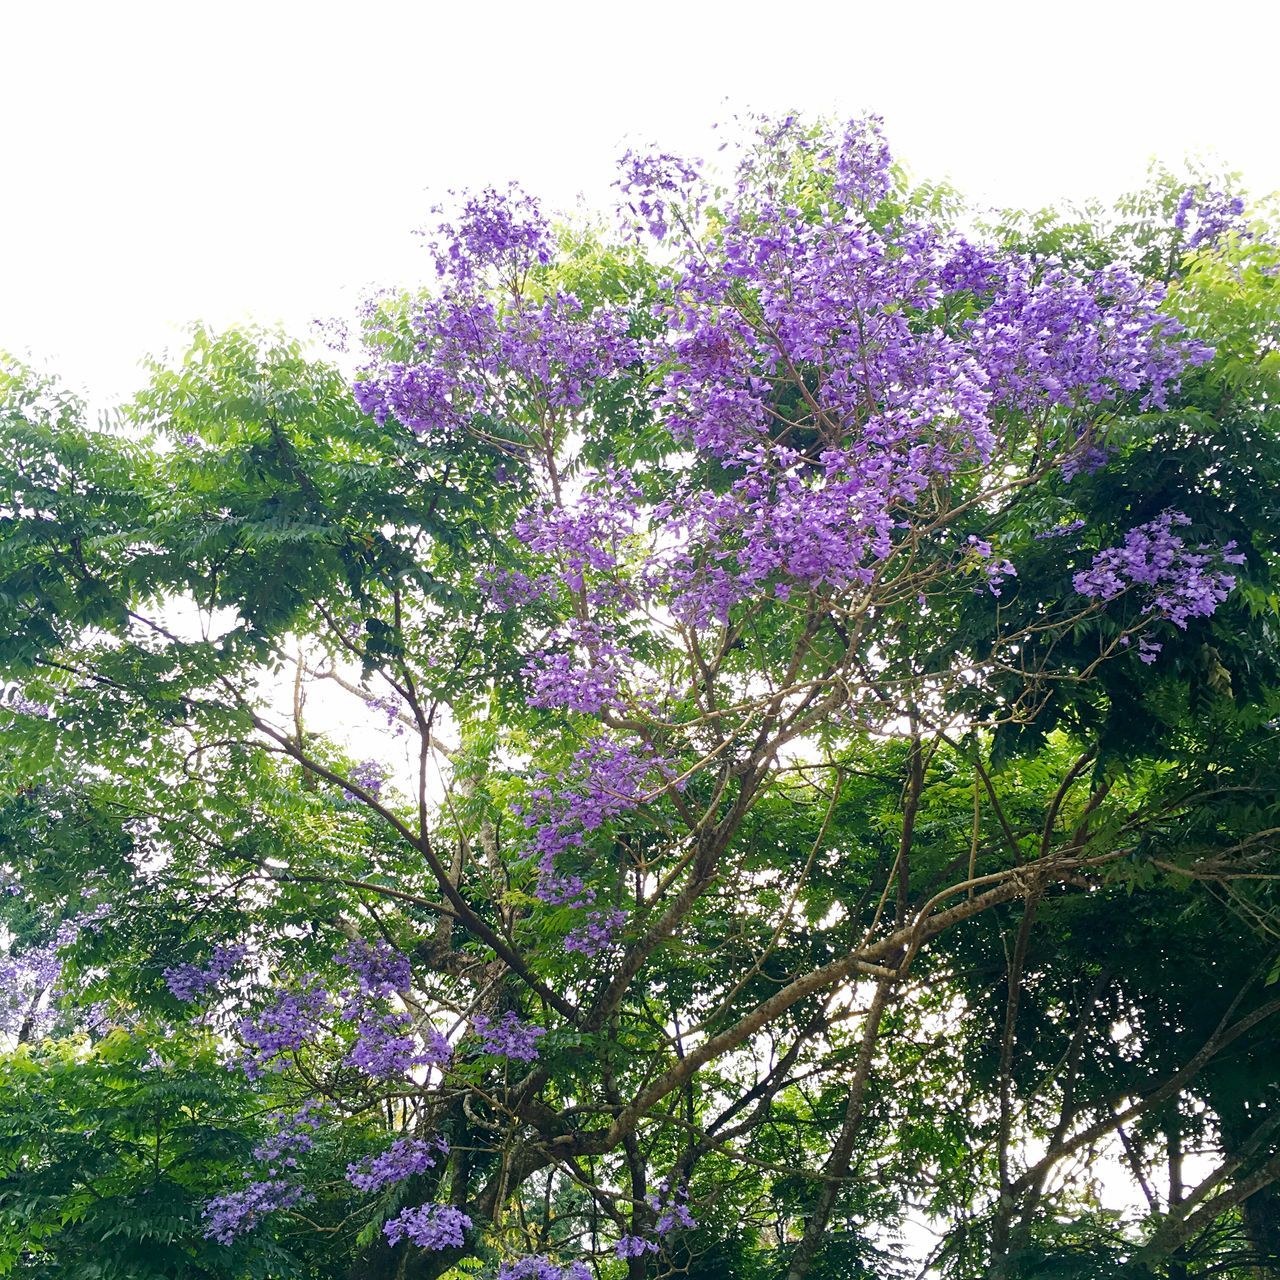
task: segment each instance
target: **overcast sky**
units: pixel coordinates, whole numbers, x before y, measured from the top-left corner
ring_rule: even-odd
[[[627,143],[655,141],[696,155],[714,151],[710,126],[739,110],[883,113],[895,151],[920,176],[949,177],[983,204],[1039,205],[1061,197],[1111,196],[1138,183],[1152,155],[1173,162],[1191,150],[1215,152],[1259,193],[1280,187],[1275,74],[1280,6],[1274,3],[1058,3],[705,3],[695,0],[612,3],[289,3],[0,0],[0,347],[33,353],[101,402],[138,384],[137,358],[174,340],[174,326],[200,317],[219,325],[249,316],[303,330],[310,318],[345,310],[365,284],[406,283],[423,272],[422,252],[411,233],[446,189],[516,179],[558,208],[606,204],[614,159]]]

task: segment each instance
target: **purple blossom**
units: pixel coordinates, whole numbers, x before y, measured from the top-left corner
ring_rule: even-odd
[[[406,1075],[414,1068],[427,1065],[444,1066],[450,1061],[452,1049],[444,1035],[432,1028],[421,1041],[409,1012],[388,1007],[388,1002],[410,989],[413,972],[408,958],[381,940],[372,945],[356,938],[335,959],[352,973],[356,984],[340,993],[340,1018],[354,1025],[355,1039],[345,1060],[371,1078],[384,1079]]]
[[[535,1061],[538,1056],[537,1041],[546,1034],[545,1029],[536,1025],[523,1022],[515,1012],[509,1010],[497,1023],[484,1015],[475,1015],[471,1021],[472,1032],[479,1038],[481,1051],[519,1061]]]
[[[428,1032],[423,1045],[414,1031],[411,1017],[407,1013],[393,1012],[378,1014],[362,1010],[356,1016],[356,1040],[345,1060],[372,1078],[385,1079],[408,1074],[414,1067],[447,1065],[451,1058],[452,1048],[445,1037],[435,1029]]]
[[[55,1023],[57,1009],[50,998],[56,990],[62,969],[58,943],[54,942],[9,952],[0,958],[0,1033],[6,1036],[41,1035]]]
[[[448,285],[442,294],[423,303],[412,323],[419,336],[419,355],[411,361],[374,361],[361,372],[353,387],[357,404],[381,425],[393,418],[422,438],[460,433],[480,414],[496,420],[521,417],[531,396],[556,413],[574,413],[586,407],[597,385],[607,383],[638,358],[638,349],[629,336],[630,319],[625,310],[605,305],[588,308],[570,293],[554,292],[535,299],[522,288],[526,272],[548,261],[551,238],[545,221],[530,198],[488,191],[468,202],[458,227],[442,227],[436,262]],[[510,296],[500,301],[491,289],[495,272]]]
[[[383,1231],[389,1243],[394,1246],[404,1239],[424,1249],[437,1250],[464,1245],[464,1232],[473,1225],[469,1216],[453,1206],[447,1205],[426,1204],[418,1207],[406,1209],[384,1224]]]
[[[363,997],[388,998],[410,987],[412,979],[411,965],[407,958],[381,939],[372,945],[361,939],[354,939],[334,958],[354,976],[357,985],[355,989]]]
[[[1240,196],[1233,196],[1227,191],[1215,189],[1206,184],[1188,185],[1181,193],[1174,219],[1174,227],[1185,235],[1187,250],[1194,250],[1205,244],[1214,244],[1228,234],[1245,235],[1244,202]],[[1186,235],[1189,226],[1190,234]]]
[[[266,1171],[273,1177],[283,1176],[298,1167],[298,1157],[314,1148],[314,1133],[323,1123],[318,1103],[311,1099],[292,1116],[277,1111],[271,1118],[278,1124],[275,1133],[252,1150],[255,1160],[266,1167]]]
[[[26,717],[49,720],[55,715],[52,708],[49,704],[29,698],[21,689],[15,688],[9,691],[7,706],[10,711]]]
[[[999,403],[1031,412],[1039,407],[1096,404],[1139,392],[1141,408],[1164,408],[1168,393],[1187,366],[1206,362],[1212,356],[1206,347],[1184,340],[1178,323],[1158,310],[1164,290],[1149,285],[1121,265],[1113,265],[1084,277],[1057,266],[1040,271],[1028,264],[1007,264],[1001,286],[970,326],[976,354],[985,369]]]
[[[505,275],[509,273],[523,274],[536,265],[544,265],[551,260],[551,231],[537,200],[522,191],[513,182],[504,193],[491,187],[469,197],[463,202],[456,224],[443,223],[439,226],[436,255],[438,273],[467,281],[486,268],[496,267]]]
[[[519,570],[498,570],[489,567],[478,576],[478,584],[483,594],[496,609],[504,611],[531,603],[544,595],[551,581],[546,576],[532,577]]]
[[[659,1235],[665,1235],[678,1228],[691,1229],[696,1228],[697,1222],[684,1203],[673,1203],[667,1207],[666,1211],[658,1218],[655,1229]]]
[[[650,1193],[646,1198],[650,1207],[660,1214],[655,1229],[659,1236],[665,1235],[678,1228],[692,1229],[698,1225],[687,1207],[687,1193],[682,1189],[677,1189],[675,1195],[664,1201],[663,1197],[668,1197],[670,1192],[670,1180],[664,1180],[661,1185],[661,1196],[657,1193]]]
[[[626,912],[619,910],[596,911],[588,912],[585,923],[569,931],[564,938],[564,947],[567,952],[577,952],[592,958],[599,956],[613,945],[616,932],[626,921]]]
[[[1144,635],[1138,638],[1138,657],[1143,663],[1149,665],[1155,661],[1163,647],[1161,643],[1152,640]]]
[[[439,1138],[428,1141],[416,1138],[404,1138],[396,1141],[385,1151],[362,1162],[348,1164],[347,1179],[356,1189],[367,1192],[377,1191],[389,1185],[423,1173],[436,1165],[438,1156],[447,1153],[447,1143]]]
[[[1037,540],[1044,540],[1067,536],[1085,528],[1086,522],[1082,519],[1077,519],[1048,528],[1034,535]]]
[[[683,1188],[677,1188],[674,1195],[671,1194],[671,1184],[669,1179],[664,1179],[660,1185],[659,1191],[651,1193],[646,1197],[647,1204],[659,1215],[655,1228],[657,1235],[663,1236],[678,1228],[692,1229],[698,1225],[687,1206],[687,1191]]]
[[[176,998],[185,1002],[194,1001],[230,976],[241,964],[249,950],[244,944],[220,945],[214,947],[211,959],[204,966],[187,963],[165,968],[163,972],[164,979],[170,991]]]
[[[545,1256],[531,1256],[515,1261],[501,1264],[495,1280],[593,1280],[592,1273],[585,1263],[577,1261],[559,1265]]]
[[[253,1150],[253,1154],[268,1176],[260,1179],[246,1173],[247,1185],[240,1190],[212,1198],[205,1205],[206,1236],[228,1245],[236,1236],[253,1229],[266,1214],[298,1205],[310,1198],[296,1178],[298,1156],[312,1150],[314,1144],[313,1133],[322,1123],[317,1102],[309,1101],[293,1116],[278,1112],[271,1117],[277,1124],[276,1132]]]
[[[548,637],[548,646],[525,666],[524,671],[534,688],[528,700],[531,706],[555,708],[595,715],[606,709],[622,709],[625,705],[622,696],[625,670],[632,656],[628,647],[617,642],[609,630],[599,624],[574,620],[565,623]]]
[[[885,198],[891,188],[891,153],[883,134],[883,119],[876,114],[849,121],[836,148],[834,194],[844,204],[872,205]]]
[[[206,1203],[203,1213],[206,1224],[205,1236],[225,1245],[232,1243],[235,1237],[254,1228],[266,1214],[298,1205],[306,1198],[303,1188],[292,1182],[282,1179],[268,1179],[249,1182],[242,1190],[215,1197]]]
[[[108,904],[101,903],[87,911],[79,912],[52,926],[52,936],[43,941],[19,947],[11,941],[9,950],[0,957],[0,1035],[30,1038],[47,1033],[55,1024],[58,1013],[58,1000],[64,993],[60,985],[63,968],[62,951],[76,942],[83,930],[98,932],[110,908]],[[15,893],[15,887],[11,883],[5,886],[7,893]]]
[[[615,1249],[618,1258],[623,1259],[642,1256],[646,1253],[659,1251],[659,1246],[657,1242],[639,1236],[625,1235],[616,1242]]]
[[[242,1059],[242,1067],[250,1079],[258,1079],[267,1069],[282,1070],[285,1065],[282,1055],[294,1052],[315,1041],[323,1032],[325,1016],[333,1009],[327,994],[315,984],[316,975],[307,975],[304,981],[308,984],[300,989],[281,992],[273,1003],[257,1014],[243,1018],[238,1025],[239,1036],[247,1047]]]
[[[626,198],[625,211],[629,216],[634,230],[644,229],[654,240],[661,241],[667,237],[673,213],[689,206],[696,206],[702,198],[697,186],[700,175],[698,163],[668,153],[628,151],[620,159],[621,176],[615,184]]]
[[[383,786],[387,779],[386,769],[379,761],[372,759],[365,759],[350,772],[350,781],[377,801],[381,799]],[[354,793],[348,790],[343,793],[349,798],[355,798]]]
[[[662,793],[675,773],[673,767],[648,747],[634,748],[600,736],[591,739],[574,755],[572,774],[556,779],[557,785],[534,788],[523,812],[524,825],[533,832],[532,852],[539,879],[535,894],[549,904],[587,906],[594,901],[594,891],[587,888],[581,878],[558,869],[557,859],[585,848],[585,836],[600,829],[608,820],[635,809],[648,796]]]
[[[1077,453],[1069,454],[1060,465],[1060,472],[1064,481],[1069,482],[1079,475],[1093,475],[1108,463],[1111,455],[1106,447],[1095,445],[1089,445]]]
[[[626,542],[637,534],[640,492],[628,470],[612,466],[594,478],[582,496],[569,504],[529,509],[516,524],[515,533],[531,551],[551,557],[556,562],[558,580],[572,592],[585,592],[589,572],[593,578],[614,573],[621,564]],[[598,602],[615,594],[598,588],[593,597]]]
[[[1006,559],[996,556],[990,543],[980,539],[975,535],[969,535],[966,548],[970,559],[977,562],[978,570],[982,575],[991,594],[997,597],[1001,594],[1003,580],[1007,577],[1017,576],[1015,567]]]
[[[366,700],[369,707],[384,714],[387,728],[392,729],[395,736],[400,736],[405,732],[405,727],[401,720],[401,708],[394,699],[389,697],[383,698],[369,696]]]
[[[1246,557],[1234,553],[1234,542],[1215,552],[1202,546],[1192,551],[1173,529],[1191,524],[1186,514],[1170,510],[1153,520],[1128,531],[1122,546],[1107,548],[1095,556],[1089,569],[1074,574],[1073,587],[1082,596],[1106,602],[1133,590],[1144,613],[1153,618],[1166,619],[1183,630],[1191,618],[1211,616],[1234,588],[1236,578],[1222,569],[1223,564],[1241,564]],[[1150,646],[1140,654],[1146,662],[1152,661],[1157,650]]]

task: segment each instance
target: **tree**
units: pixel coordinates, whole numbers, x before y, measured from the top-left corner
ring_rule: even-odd
[[[137,1035],[116,1028],[91,1046],[70,1037],[39,1051],[28,1045],[6,1058],[0,1080],[0,1166],[6,1174],[0,1198],[0,1268],[22,1276],[85,1280],[154,1280],[177,1275],[221,1280],[270,1276],[339,1277],[345,1270],[340,1257],[329,1256],[310,1230],[252,1233],[228,1245],[206,1236],[202,1219],[205,1204],[240,1179],[256,1148],[278,1141],[275,1124],[245,1083],[228,1074],[211,1037]]]
[[[671,155],[628,156],[621,181],[628,237],[556,230],[519,190],[474,195],[435,239],[439,287],[370,305],[355,386],[283,338],[202,331],[115,423],[88,428],[77,405],[24,368],[8,374],[1,453],[11,499],[0,524],[0,657],[10,683],[5,776],[29,818],[6,827],[3,855],[22,893],[59,920],[82,917],[73,964],[119,1026],[193,1018],[218,1028],[247,1087],[293,1098],[274,1142],[208,1203],[205,1228],[228,1247],[282,1222],[337,1232],[355,1276],[437,1277],[476,1258],[508,1277],[786,1275],[891,1275],[901,1251],[885,1229],[922,1204],[943,1224],[939,1263],[957,1277],[1176,1266],[1265,1261],[1251,1205],[1277,1180],[1275,1071],[1243,1084],[1238,1057],[1273,1044],[1276,643],[1276,250],[1226,194],[1159,184],[1112,228],[1046,219],[962,235],[957,200],[895,171],[874,119],[834,129],[763,123],[725,191]],[[1146,1223],[1099,1216],[1072,1158],[1116,1140],[1140,1183],[1195,1130],[1222,1155],[1208,1181],[1152,1198]],[[333,1149],[364,1141],[340,1188],[324,1178],[318,1132]]]

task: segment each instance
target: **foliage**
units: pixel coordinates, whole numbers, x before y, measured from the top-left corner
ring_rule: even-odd
[[[1280,445],[1276,425],[1279,250],[1230,189],[1161,175],[1117,211],[1011,216],[975,232],[953,192],[910,185],[871,119],[835,128],[763,120],[724,187],[672,155],[629,155],[622,166],[622,232],[557,230],[519,189],[472,195],[433,239],[437,287],[368,304],[354,381],[277,334],[204,331],[113,422],[89,427],[76,401],[17,364],[0,382],[0,662],[6,679],[0,830],[12,1089],[4,1110],[6,1263],[20,1274],[328,1275],[633,1280],[665,1274],[761,1280],[909,1273],[905,1219],[928,1221],[942,1276],[1246,1274],[1280,1246],[1275,972]],[[1133,1181],[1128,1209],[1102,1203],[1101,1170]]]

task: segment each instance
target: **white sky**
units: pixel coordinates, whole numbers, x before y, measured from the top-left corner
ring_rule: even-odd
[[[704,155],[715,150],[709,125],[741,109],[884,113],[895,152],[923,176],[949,176],[979,201],[1025,205],[1119,191],[1137,184],[1151,155],[1175,162],[1190,149],[1213,149],[1260,193],[1280,186],[1275,79],[1280,4],[1236,0],[1211,6],[1098,0],[949,3],[671,3],[436,3],[134,2],[0,1],[0,347],[34,354],[101,402],[138,384],[137,358],[174,340],[172,326],[200,317],[220,325],[251,315],[302,332],[311,317],[346,310],[366,283],[408,283],[426,265],[412,231],[445,189],[516,178],[557,207],[606,203],[614,159],[628,139]]]

